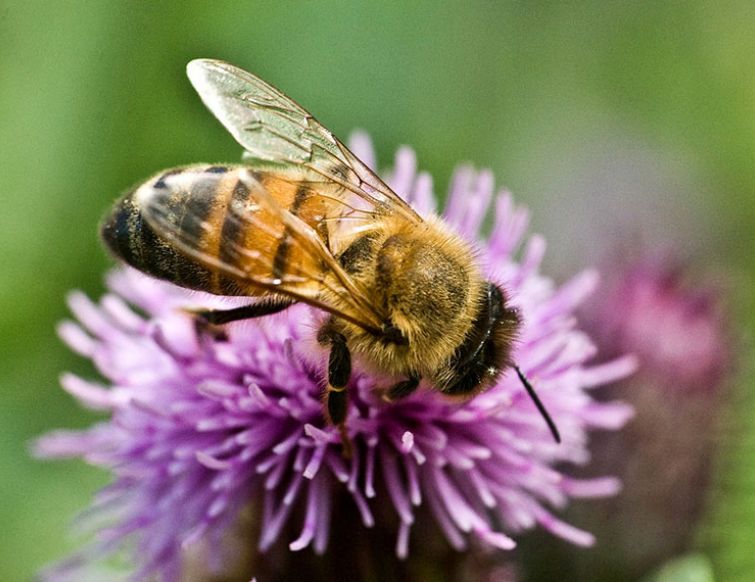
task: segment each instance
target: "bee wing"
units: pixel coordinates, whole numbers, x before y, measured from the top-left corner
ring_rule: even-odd
[[[260,295],[269,292],[282,294],[325,310],[352,322],[372,333],[379,334],[385,318],[368,298],[364,290],[343,269],[315,228],[282,206],[256,177],[272,178],[269,174],[257,174],[250,169],[243,168],[238,171],[238,181],[225,199],[218,200],[215,184],[197,188],[197,176],[185,172],[160,178],[161,186],[145,184],[138,192],[138,201],[142,215],[157,235],[185,255],[236,286],[249,291],[248,295]],[[221,206],[224,216],[221,230],[212,220],[207,220],[209,198]],[[254,238],[254,245],[244,239],[230,233],[247,233]],[[204,174],[204,180],[214,180],[216,176]],[[274,182],[288,181],[272,176]],[[313,200],[318,203],[319,197],[313,193]],[[193,187],[191,195],[184,194]]]
[[[288,165],[296,164],[341,187],[342,196],[352,195],[374,209],[381,209],[381,213],[394,212],[403,215],[408,221],[421,222],[421,217],[362,162],[339,140],[310,114],[287,96],[254,75],[222,61],[198,58],[187,65],[188,77],[205,104],[247,152],[247,158]]]

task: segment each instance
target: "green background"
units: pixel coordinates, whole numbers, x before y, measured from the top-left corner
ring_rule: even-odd
[[[28,457],[29,440],[50,428],[88,426],[94,419],[58,387],[57,378],[64,369],[90,375],[90,366],[64,348],[54,333],[55,323],[66,317],[65,294],[75,287],[95,296],[102,292],[102,276],[109,263],[95,235],[99,218],[119,193],[158,170],[178,164],[238,160],[239,148],[202,106],[183,74],[186,61],[198,57],[222,58],[252,71],[291,95],[341,137],[357,126],[370,131],[384,164],[399,144],[411,144],[442,193],[455,163],[464,159],[489,168],[533,211],[533,228],[549,237],[548,270],[558,279],[597,259],[600,248],[611,242],[601,229],[630,223],[653,243],[670,237],[705,270],[725,278],[738,338],[746,353],[755,312],[751,292],[755,271],[755,5],[751,1],[627,2],[384,2],[7,2],[0,2],[0,242],[3,264],[0,286],[0,436],[0,579],[21,580],[75,546],[69,523],[106,476],[78,462],[42,463]],[[755,428],[748,355],[739,369],[737,414],[722,437],[726,471],[712,522],[718,534],[712,554],[720,580],[736,580],[755,569],[752,547],[755,518]]]

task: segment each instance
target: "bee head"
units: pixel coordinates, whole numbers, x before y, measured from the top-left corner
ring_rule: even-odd
[[[501,289],[491,282],[487,282],[483,288],[480,311],[474,321],[469,333],[462,344],[458,347],[450,363],[451,377],[444,385],[442,391],[447,394],[459,396],[472,395],[491,385],[498,377],[503,369],[511,365],[511,348],[520,324],[520,319],[516,310],[506,306],[505,297]]]
[[[492,385],[505,367],[513,367],[520,381],[546,423],[556,442],[562,442],[558,429],[523,372],[511,360],[511,349],[521,322],[520,318],[516,310],[506,306],[505,296],[497,286],[489,281],[485,287],[481,310],[474,322],[473,327],[464,342],[456,351],[451,362],[452,377],[442,390],[446,394],[460,396],[472,395]]]

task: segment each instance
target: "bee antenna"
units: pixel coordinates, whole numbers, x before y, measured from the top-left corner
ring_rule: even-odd
[[[538,397],[533,387],[518,366],[514,365],[514,368],[521,382],[543,418],[547,424],[556,442],[561,444],[561,439],[560,434],[554,422]]]

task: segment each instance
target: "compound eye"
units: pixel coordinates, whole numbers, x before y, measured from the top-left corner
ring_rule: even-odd
[[[483,379],[476,369],[460,377],[452,384],[443,390],[444,393],[455,396],[460,396],[471,395],[478,391],[483,382]]]

